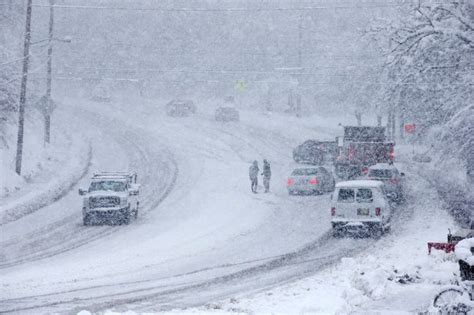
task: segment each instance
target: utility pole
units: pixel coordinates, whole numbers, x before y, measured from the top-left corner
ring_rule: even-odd
[[[44,140],[46,144],[50,144],[50,136],[51,116],[51,112],[50,107],[51,103],[51,96],[52,74],[52,60],[53,38],[54,14],[54,0],[50,0],[50,11],[49,30],[48,45],[49,43],[48,51],[47,74],[47,85],[46,96],[48,101],[46,110],[44,114],[44,119],[45,129]]]
[[[32,4],[32,0],[27,0],[27,4],[26,21],[24,43],[23,63],[22,76],[20,96],[19,109],[19,119],[17,141],[16,164],[16,174],[21,175],[22,158],[23,148],[24,124],[24,118],[26,98],[26,92],[28,75],[29,57],[29,52],[31,36],[31,26]]]
[[[299,69],[298,82],[296,102],[296,112],[297,118],[301,116],[302,99],[301,95],[301,91],[302,69],[302,48],[303,26],[303,15],[302,13],[299,17],[298,28],[298,65]]]

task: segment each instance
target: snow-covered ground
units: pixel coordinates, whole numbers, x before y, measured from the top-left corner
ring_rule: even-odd
[[[277,288],[250,295],[239,295],[223,301],[216,301],[207,307],[198,308],[196,312],[216,310],[233,312],[237,311],[263,313],[269,312],[294,314],[319,313],[377,313],[381,314],[392,313],[414,313],[428,311],[436,293],[446,286],[452,285],[455,278],[453,274],[458,274],[458,267],[452,254],[436,251],[429,255],[427,253],[427,241],[444,241],[448,228],[455,228],[455,224],[443,208],[442,204],[427,181],[420,176],[415,167],[407,168],[409,194],[408,205],[399,209],[398,221],[390,233],[355,256],[342,258],[340,262],[331,266],[311,277]]]
[[[437,253],[427,257],[426,241],[445,240],[447,228],[455,225],[444,210],[434,190],[415,167],[404,164],[399,165],[406,171],[410,197],[407,206],[398,209],[391,233],[381,239],[333,239],[328,232],[330,228],[329,196],[289,197],[285,188],[286,179],[294,164],[291,157],[293,147],[308,138],[332,139],[337,133],[339,120],[322,117],[295,118],[280,114],[241,112],[242,122],[225,124],[214,122],[212,112],[199,111],[195,117],[175,118],[165,116],[162,100],[140,100],[141,106],[131,108],[129,103],[116,102],[107,106],[84,100],[63,98],[57,114],[65,123],[62,128],[88,139],[91,154],[86,176],[54,202],[17,220],[4,222],[0,243],[1,295],[0,312],[39,313],[113,310],[117,311],[154,312],[160,311],[183,312],[244,311],[294,313],[300,312],[401,311],[425,310],[436,290],[453,279],[454,264],[447,256]],[[84,227],[81,223],[80,198],[76,193],[77,188],[87,185],[87,178],[96,170],[137,170],[142,188],[140,217],[128,226],[104,226]],[[247,171],[250,161],[270,160],[273,172],[271,194],[251,194]],[[65,173],[74,173],[70,165]]]

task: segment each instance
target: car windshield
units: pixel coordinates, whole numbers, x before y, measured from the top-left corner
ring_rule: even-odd
[[[126,189],[126,182],[120,181],[95,181],[97,182],[92,182],[89,188],[89,192],[98,191],[113,191],[118,192],[125,191]]]
[[[386,169],[373,169],[369,171],[369,177],[380,178],[391,178],[393,173],[392,170]]]
[[[318,174],[318,170],[316,169],[312,169],[313,168],[309,169],[295,169],[292,173],[293,176],[305,176],[316,175]]]
[[[359,202],[372,202],[373,200],[372,190],[371,189],[361,188],[362,189],[358,189],[356,197],[358,203]]]
[[[352,189],[342,188],[339,190],[338,197],[338,201],[341,202],[353,202],[354,200],[354,190]]]

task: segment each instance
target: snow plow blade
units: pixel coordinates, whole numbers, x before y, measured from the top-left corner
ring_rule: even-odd
[[[455,246],[457,244],[453,243],[445,243],[433,242],[429,242],[427,243],[428,247],[428,254],[431,254],[432,247],[433,248],[437,250],[443,250],[447,253],[454,252]]]

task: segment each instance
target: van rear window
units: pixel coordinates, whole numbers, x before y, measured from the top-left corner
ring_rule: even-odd
[[[352,189],[342,188],[339,190],[338,197],[338,201],[341,202],[354,202],[354,190]]]
[[[371,169],[369,173],[369,177],[380,178],[391,178],[392,176],[392,172],[391,170],[383,169]]]
[[[358,203],[359,202],[372,202],[373,200],[372,190],[370,189],[358,189],[356,197]]]

